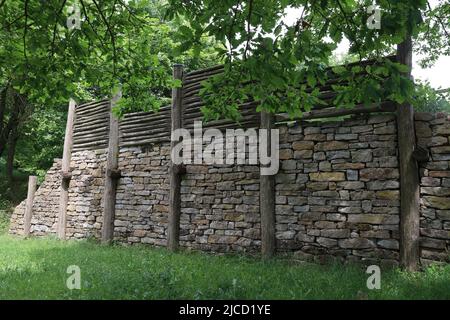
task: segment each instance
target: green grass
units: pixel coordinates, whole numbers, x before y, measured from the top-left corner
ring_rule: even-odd
[[[263,262],[255,258],[239,256],[221,256],[190,252],[174,253],[145,246],[124,247],[120,246],[103,246],[91,241],[72,241],[64,242],[48,238],[26,240],[5,235],[0,235],[0,299],[354,299],[367,295],[369,299],[450,299],[450,266],[442,267],[432,267],[421,273],[405,273],[398,270],[382,270],[382,290],[367,290],[366,285],[367,275],[363,267],[355,265],[317,265],[294,262],[293,260],[279,259]],[[69,276],[66,272],[69,265],[76,265],[81,268],[82,290],[68,290],[65,284]]]

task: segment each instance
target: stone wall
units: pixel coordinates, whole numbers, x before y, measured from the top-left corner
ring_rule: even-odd
[[[106,171],[106,153],[104,149],[101,150],[76,152],[72,154],[71,163],[72,177],[69,188],[69,195],[67,211],[67,221],[66,238],[100,238],[101,234],[103,205],[102,201],[104,190],[104,178]]]
[[[276,179],[276,210],[278,247],[287,250],[295,250],[303,257],[319,259],[327,259],[331,256],[349,260],[383,260],[392,264],[398,259],[399,197],[399,180],[396,127],[394,115],[384,115],[339,122],[308,124],[286,128],[282,131],[281,170]]]
[[[187,173],[182,181],[181,238],[181,245],[197,249],[223,252],[228,251],[259,251],[260,243],[259,187],[259,167],[246,164],[234,166],[228,165],[219,165],[211,166],[193,165],[187,166]]]
[[[276,234],[278,250],[295,252],[299,257],[319,261],[335,258],[350,261],[397,263],[399,254],[399,177],[396,123],[394,115],[374,115],[337,122],[314,122],[280,126],[280,170],[276,177]],[[219,252],[239,251],[256,252],[260,251],[259,166],[247,164],[243,165],[189,165],[182,181],[181,232],[180,245],[187,248]],[[166,242],[168,215],[170,143],[161,143],[143,147],[120,148],[119,167],[122,173],[117,192],[115,230],[115,241],[128,244],[141,243],[164,246]],[[450,121],[448,117],[417,114],[416,121],[419,143],[430,147],[432,159],[421,167],[421,254],[423,262],[448,259],[449,223],[450,168],[449,133]],[[69,238],[100,237],[101,232],[106,154],[105,150],[74,152],[71,165],[73,177],[70,185],[67,234]],[[48,173],[36,196],[32,233],[38,235],[54,233],[59,201],[60,176],[57,162]],[[24,207],[23,202],[15,211],[10,232],[21,234]]]
[[[51,168],[47,173],[44,180],[35,194],[35,199],[33,205],[33,214],[31,222],[31,234],[39,236],[56,233],[56,227],[59,204],[59,199],[61,180],[61,160],[56,158]],[[25,206],[27,201],[25,200],[16,207],[11,217],[10,232],[12,234],[23,235]]]
[[[441,114],[417,113],[415,118],[417,140],[420,145],[427,147],[430,151],[430,160],[426,163],[421,164],[420,169],[421,185],[420,183],[421,205],[420,239],[421,251],[421,258],[423,263],[427,263],[433,260],[448,260],[450,255],[450,117],[445,114]]]
[[[165,246],[166,232],[168,223],[169,201],[169,186],[168,173],[170,157],[170,144],[166,143],[165,144],[155,145],[143,148],[138,147],[132,148],[122,148],[119,157],[119,168],[122,174],[117,192],[116,203],[115,239],[121,242],[130,243],[144,243],[161,246]]]

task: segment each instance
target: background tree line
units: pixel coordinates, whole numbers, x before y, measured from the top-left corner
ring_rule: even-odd
[[[78,104],[92,100],[106,98],[120,84],[125,97],[116,111],[118,116],[130,111],[158,109],[162,105],[169,103],[172,84],[172,64],[182,63],[192,70],[220,63],[213,47],[217,44],[208,37],[203,38],[198,48],[188,50],[182,49],[177,32],[180,20],[168,21],[164,19],[163,1],[109,1],[87,0],[74,1],[56,0],[0,0],[0,127],[0,200],[0,209],[8,206],[10,201],[16,203],[24,197],[26,192],[26,175],[37,174],[42,177],[53,162],[54,157],[61,157],[64,137],[65,123],[69,98],[75,98]],[[76,18],[75,11],[79,9],[80,29],[67,27],[67,18]]]

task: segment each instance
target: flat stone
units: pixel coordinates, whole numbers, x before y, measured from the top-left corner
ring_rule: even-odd
[[[358,139],[358,135],[357,134],[353,134],[347,133],[349,134],[336,134],[335,137],[336,140],[354,140]]]
[[[380,128],[375,128],[373,132],[374,132],[374,134],[384,135],[387,134],[395,134],[396,132],[396,127],[393,125],[386,125],[388,126],[378,127]]]
[[[341,150],[348,149],[348,142],[336,141],[326,141],[328,142],[324,142],[316,144],[314,148],[317,151],[322,151]]]
[[[311,150],[297,150],[295,151],[294,152],[294,159],[300,160],[303,159],[311,159],[313,156],[313,151]]]
[[[436,212],[439,219],[443,220],[450,221],[450,210],[437,210]]]
[[[450,179],[448,179],[444,178],[443,180],[442,178],[442,186],[445,187],[450,187]]]
[[[399,216],[397,215],[375,214],[350,214],[348,215],[348,219],[347,221],[351,223],[358,223],[379,224],[398,224],[399,222]]]
[[[387,180],[389,181],[373,181],[367,182],[367,189],[370,190],[379,190],[394,189],[398,189],[399,187],[399,182],[397,181]]]
[[[367,231],[360,231],[361,237],[368,238],[375,238],[380,239],[378,238],[385,239],[390,238],[390,236],[389,231],[385,230],[371,230]]]
[[[356,151],[352,151],[351,153],[352,161],[355,162],[371,162],[373,158],[372,151],[370,150],[358,150]]]
[[[441,240],[423,237],[421,237],[420,240],[420,246],[422,247],[436,249],[446,249],[446,242],[445,240]]]
[[[373,126],[371,125],[361,125],[359,126],[353,126],[351,129],[352,133],[359,133],[368,132],[373,130]]]
[[[433,129],[433,134],[436,135],[450,135],[450,122],[440,125],[436,125]]]
[[[400,192],[397,190],[387,190],[383,191],[377,191],[376,193],[376,197],[377,199],[386,200],[399,200],[400,196]]]
[[[289,240],[294,239],[295,233],[295,231],[285,231],[283,232],[277,232],[276,234],[276,238],[280,240]]]
[[[338,245],[342,248],[355,249],[359,249],[374,248],[375,246],[374,242],[368,239],[364,238],[351,238],[353,239],[348,239],[340,240]]]
[[[357,181],[359,177],[358,171],[356,170],[348,170],[346,171],[347,179],[347,180],[352,181]]]
[[[384,180],[395,179],[399,178],[399,170],[395,168],[369,168],[365,169],[361,169],[360,172],[360,181],[380,180]]]
[[[428,112],[415,112],[414,115],[414,119],[417,121],[429,121],[433,119],[434,117],[432,113]]]
[[[306,188],[312,191],[328,190],[328,184],[329,186],[328,182],[310,182],[306,184]]]
[[[336,163],[332,165],[332,166],[334,170],[344,170],[353,169],[355,170],[365,168],[365,164],[363,163]]]
[[[441,185],[441,183],[440,179],[431,177],[422,177],[421,180],[421,186],[436,187],[437,187]]]
[[[377,242],[378,246],[388,249],[397,250],[399,249],[399,243],[397,240],[393,239],[386,239]]]
[[[415,124],[416,135],[419,137],[431,137],[432,135],[432,131],[430,126],[429,123],[420,121],[416,121]]]
[[[290,149],[283,149],[279,151],[279,159],[282,160],[288,160],[293,158],[293,151]]]
[[[439,196],[450,196],[450,188],[438,187],[423,187],[419,190],[421,190],[421,193],[430,195]]]
[[[295,141],[292,145],[293,150],[312,150],[314,147],[314,142],[310,141]]]
[[[360,181],[344,181],[346,182],[342,182],[338,183],[338,186],[341,187],[346,190],[355,190],[364,188],[364,182]]]
[[[338,243],[338,241],[334,239],[331,239],[322,237],[318,237],[316,240],[316,242],[320,244],[322,246],[329,248],[336,247]]]
[[[345,173],[341,172],[317,172],[315,173],[310,173],[309,176],[311,181],[345,181]]]
[[[433,229],[429,228],[420,228],[420,234],[424,236],[432,238],[445,239],[450,239],[450,231],[446,230]]]
[[[422,199],[425,206],[427,206],[438,209],[446,210],[450,209],[450,197],[446,197],[428,196],[423,196]]]
[[[327,138],[325,134],[306,134],[304,138],[304,140],[309,141],[326,141]]]
[[[321,231],[321,236],[327,238],[339,239],[340,238],[348,238],[350,235],[350,230],[348,229],[327,229]]]

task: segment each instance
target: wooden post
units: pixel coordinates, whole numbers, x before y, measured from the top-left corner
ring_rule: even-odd
[[[63,154],[61,174],[61,182],[60,199],[58,220],[57,231],[58,238],[62,240],[66,239],[66,221],[67,215],[68,193],[69,186],[71,178],[70,167],[72,147],[73,147],[73,129],[75,118],[75,112],[76,104],[74,100],[70,98],[69,106],[65,137]]]
[[[400,224],[400,265],[405,269],[411,271],[417,270],[419,263],[419,238],[420,234],[419,187],[419,171],[417,161],[412,155],[416,148],[416,140],[414,120],[414,111],[412,106],[408,103],[403,103],[397,107],[397,120],[400,170],[400,199],[401,203]],[[408,66],[410,71],[405,75],[411,77],[412,61],[412,40],[410,36],[405,41],[398,45],[397,54],[398,62]]]
[[[260,175],[260,202],[261,224],[261,249],[262,257],[266,259],[272,257],[275,253],[276,249],[275,226],[275,175]],[[261,129],[266,129],[268,132],[267,136],[268,142],[267,141],[268,153],[271,149],[271,129],[273,128],[274,120],[274,115],[263,111],[261,114]]]
[[[113,98],[110,103],[110,120],[109,141],[107,159],[107,164],[105,181],[104,202],[103,222],[102,231],[102,243],[109,243],[113,240],[114,232],[115,209],[117,185],[121,175],[118,169],[119,141],[119,119],[113,114],[112,110],[121,97],[121,92],[119,91]]]
[[[178,249],[179,245],[181,202],[181,183],[182,165],[175,165],[171,159],[169,173],[170,177],[169,206],[169,217],[167,237],[167,245],[170,250],[175,251]],[[172,93],[171,127],[172,132],[182,127],[182,88],[173,88]],[[177,80],[181,80],[183,76],[183,66],[179,64],[175,64],[173,71],[173,78]],[[176,141],[171,141],[171,150],[175,147]]]
[[[24,217],[24,236],[27,237],[30,235],[31,223],[33,208],[34,195],[35,195],[37,184],[37,177],[35,176],[29,176],[28,191],[26,204],[26,207]]]

